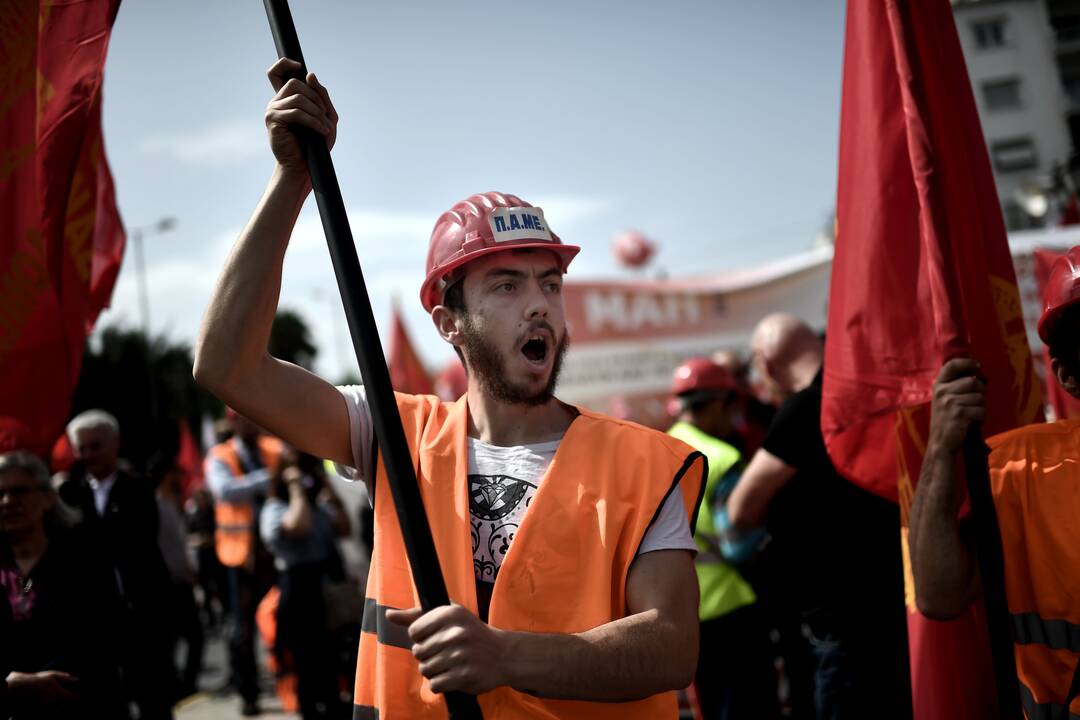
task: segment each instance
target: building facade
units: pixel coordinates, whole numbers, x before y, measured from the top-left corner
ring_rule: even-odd
[[[1037,227],[1054,222],[1063,208],[1068,171],[1080,142],[1080,2],[1076,0],[953,0],[953,10],[1007,225],[1012,230]]]

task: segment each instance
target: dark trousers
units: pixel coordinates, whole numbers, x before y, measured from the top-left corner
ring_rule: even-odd
[[[192,586],[187,583],[176,583],[173,587],[173,627],[172,656],[175,662],[176,647],[182,641],[185,647],[184,662],[179,672],[173,674],[178,678],[179,690],[177,697],[184,697],[196,691],[198,679],[202,666],[204,643],[204,634]]]
[[[899,631],[904,626],[880,616],[876,621],[861,619],[856,622],[838,623],[831,627],[818,622],[808,623],[809,633],[808,637],[814,657],[814,696],[818,720],[859,720],[870,717],[886,720],[908,720],[912,717],[911,690],[906,639]]]
[[[137,706],[139,720],[171,720],[174,691],[171,672],[172,668],[169,618],[162,618],[160,614],[137,610],[128,613],[125,630],[126,636],[123,669],[127,694]]]
[[[258,600],[257,576],[243,567],[229,567],[227,571],[230,596],[230,613],[232,624],[229,641],[229,658],[233,686],[245,702],[257,702],[259,692],[255,652],[255,616]]]
[[[771,720],[779,716],[778,693],[769,630],[757,605],[749,605],[718,618],[701,622],[699,660],[694,685],[705,720],[737,720],[748,718],[759,720]]]
[[[277,654],[290,657],[297,680],[297,692],[300,714],[304,720],[346,718],[350,715],[348,706],[342,702],[339,694],[338,679],[340,674],[333,636],[325,627],[324,597],[322,591],[327,569],[321,562],[295,566],[287,569],[279,577],[281,597],[277,612]]]

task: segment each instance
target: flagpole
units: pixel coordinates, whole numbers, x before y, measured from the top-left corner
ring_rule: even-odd
[[[422,608],[427,611],[450,603],[393,392],[386,363],[332,160],[324,138],[304,128],[293,128],[304,152],[365,390],[413,577]],[[263,0],[278,56],[299,62],[302,68],[293,76],[305,82],[307,70],[287,0]],[[483,718],[476,697],[460,692],[447,692],[445,696],[451,720],[470,720]]]
[[[973,425],[964,440],[962,451],[976,541],[976,558],[979,569],[993,665],[1002,717],[1008,720],[1019,720],[1022,716],[1019,685],[1015,659],[1014,642],[1008,609],[1004,578],[1004,554],[998,521],[991,491],[988,464],[988,448],[982,437],[981,425]]]

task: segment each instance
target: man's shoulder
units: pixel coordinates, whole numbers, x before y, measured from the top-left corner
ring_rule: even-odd
[[[639,448],[648,446],[683,462],[690,454],[698,452],[683,440],[655,429],[627,420],[623,420],[582,408],[577,408],[581,415],[593,428],[593,432],[603,432],[608,438],[608,442],[615,443],[617,447]]]
[[[991,451],[990,464],[992,468],[1003,467],[1007,462],[1050,453],[1063,452],[1073,457],[1080,441],[1080,418],[1049,423],[1033,423],[998,434],[989,438],[987,443]]]

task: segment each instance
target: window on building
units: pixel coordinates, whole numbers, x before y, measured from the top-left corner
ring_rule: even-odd
[[[984,104],[988,110],[998,110],[1011,109],[1020,107],[1020,81],[1016,79],[988,81],[982,85]]]
[[[1030,169],[1037,166],[1037,157],[1035,145],[1030,138],[1014,138],[991,143],[991,156],[995,169],[1002,172],[1006,172]]]
[[[985,20],[976,21],[971,25],[976,47],[980,49],[989,49],[1002,47],[1006,46],[1006,18],[994,18]]]

